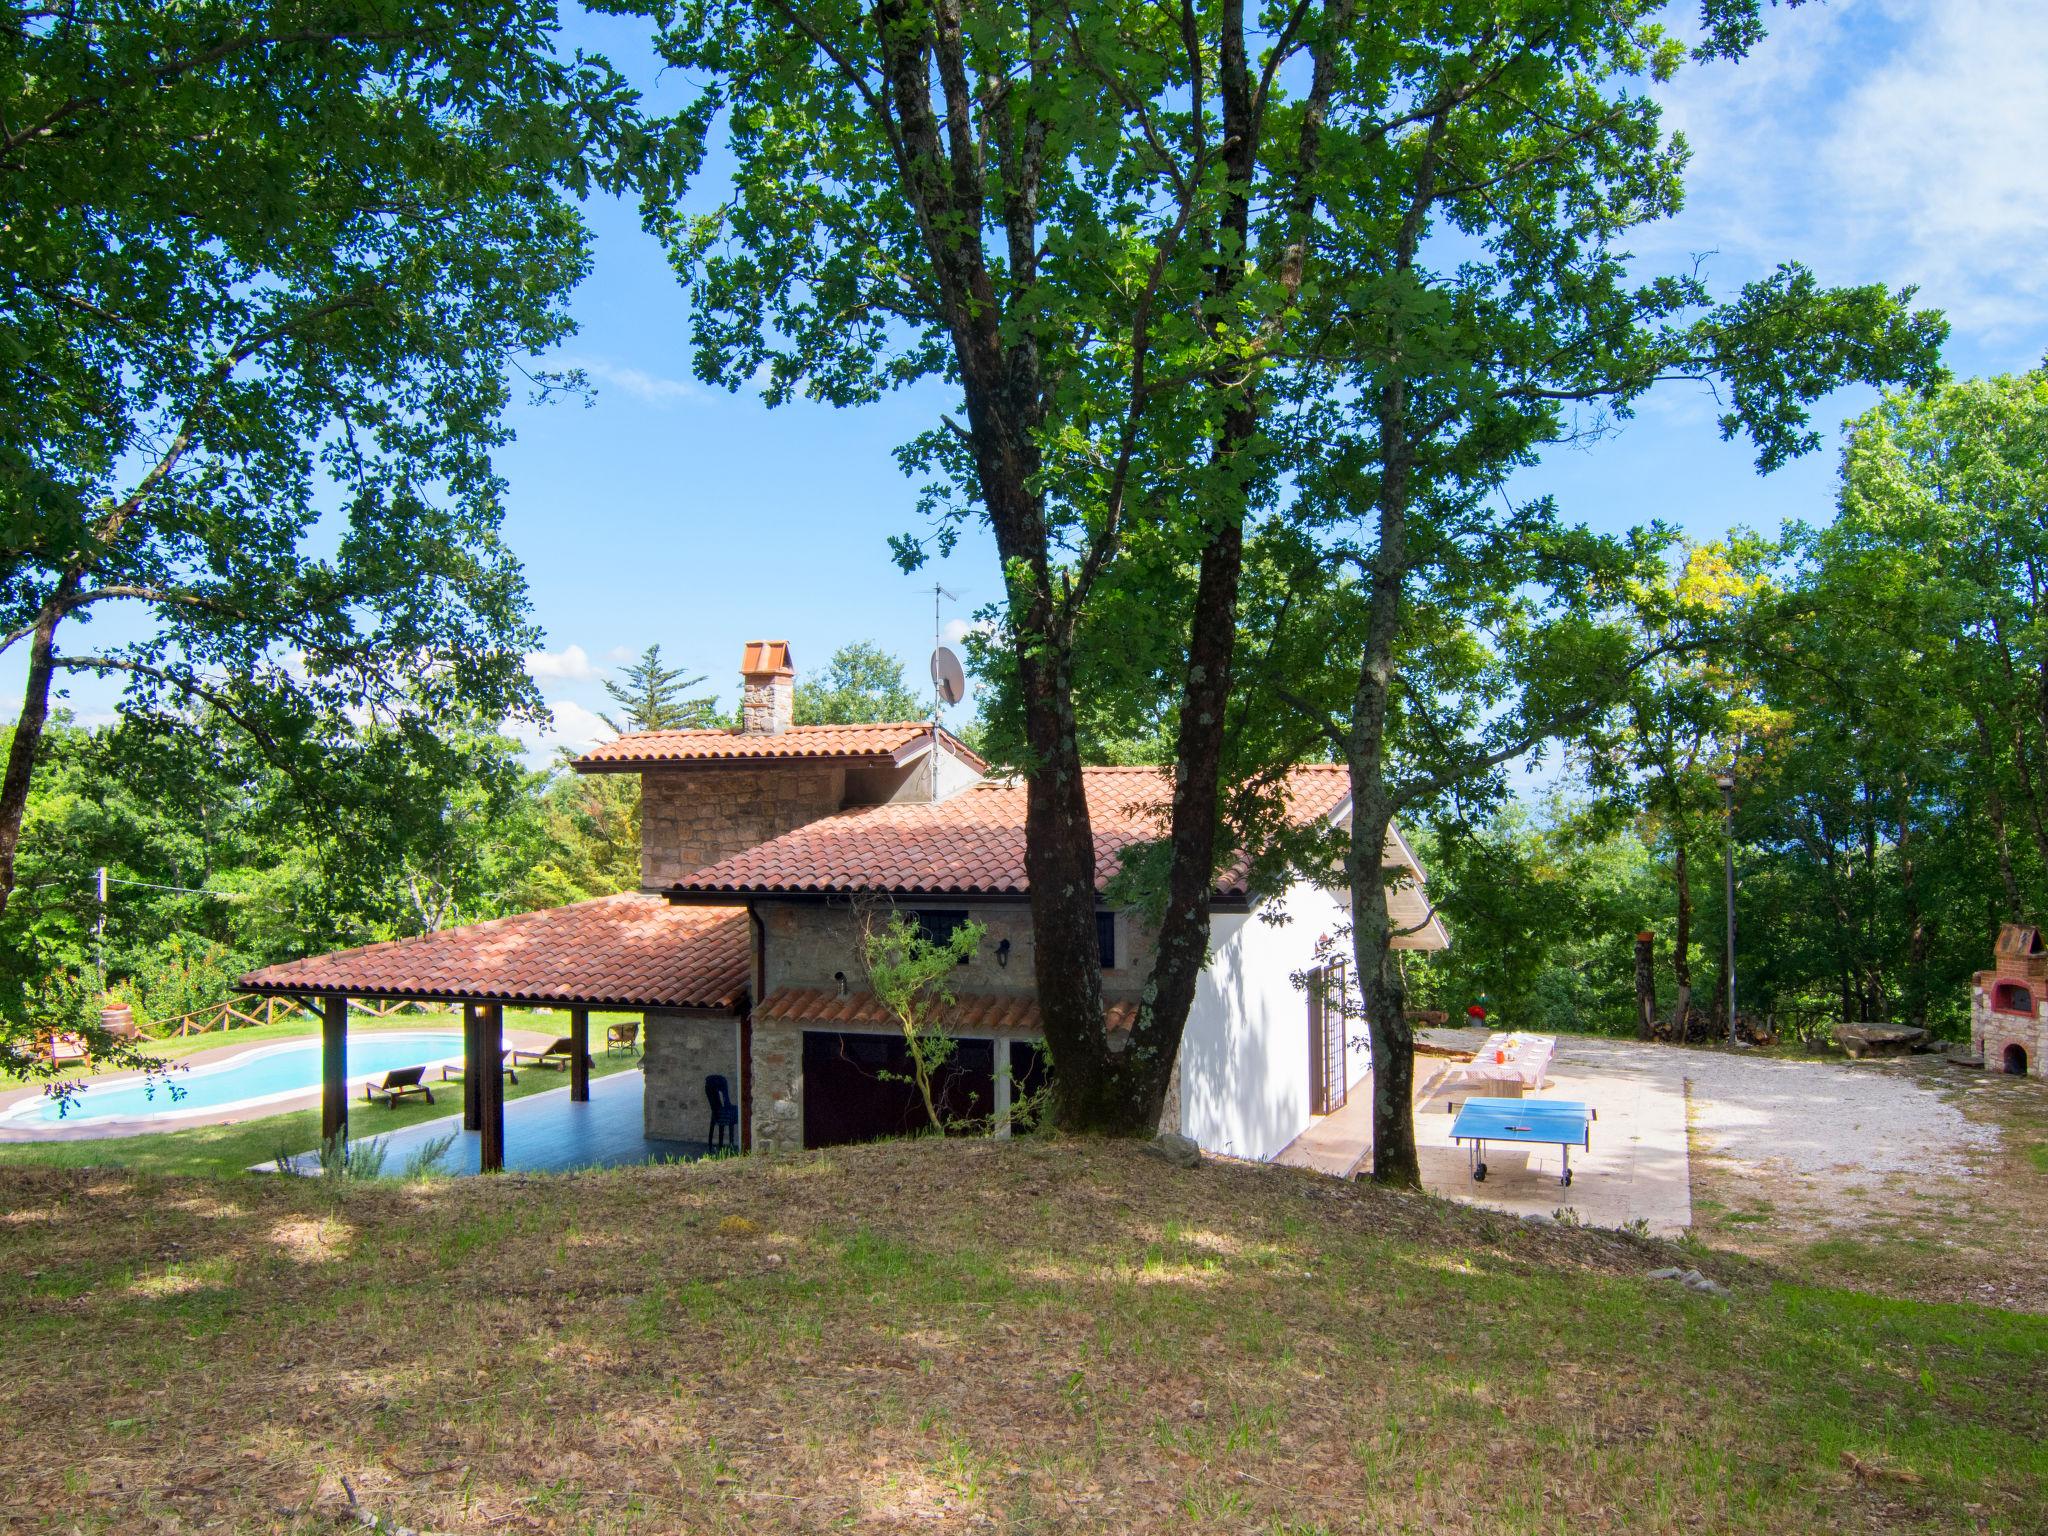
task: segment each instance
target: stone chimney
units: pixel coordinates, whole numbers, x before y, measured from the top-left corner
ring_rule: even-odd
[[[793,716],[793,668],[787,641],[754,641],[746,643],[742,665],[743,690],[740,715],[741,734],[779,734],[791,727]]]

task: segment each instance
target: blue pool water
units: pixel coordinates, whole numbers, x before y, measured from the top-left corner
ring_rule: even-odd
[[[30,1099],[1,1118],[11,1125],[72,1124],[95,1120],[183,1116],[266,1099],[286,1098],[320,1086],[323,1047],[316,1038],[252,1047],[248,1053],[170,1074],[169,1081],[184,1091],[175,1098],[161,1077],[152,1084],[137,1076],[84,1087],[67,1110],[54,1099]],[[347,1041],[347,1074],[352,1079],[462,1055],[461,1032],[369,1033]]]

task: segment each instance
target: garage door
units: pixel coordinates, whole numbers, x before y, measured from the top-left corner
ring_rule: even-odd
[[[931,1125],[911,1076],[908,1050],[900,1036],[849,1033],[805,1032],[803,1050],[803,1114],[805,1147],[822,1147],[923,1133]],[[966,1129],[983,1129],[994,1107],[994,1044],[986,1039],[962,1041],[934,1085],[943,1118]]]

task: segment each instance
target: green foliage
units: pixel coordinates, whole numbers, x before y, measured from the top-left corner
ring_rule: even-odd
[[[538,845],[530,863],[514,872],[507,903],[511,910],[534,910],[640,888],[641,876],[640,784],[637,776],[621,774],[578,774],[569,767],[565,752],[537,793]]]
[[[794,690],[793,713],[795,724],[837,724],[897,722],[925,719],[932,701],[918,696],[905,684],[903,664],[871,641],[847,643],[834,652],[822,676],[799,681]]]
[[[604,690],[621,708],[620,716],[600,715],[607,725],[622,733],[707,727],[717,722],[716,699],[710,696],[686,697],[687,691],[706,681],[704,675],[688,676],[686,668],[669,668],[662,665],[660,644],[653,644],[616,680],[606,679]]]
[[[879,927],[870,922],[862,932],[862,964],[871,991],[899,1028],[912,1066],[912,1078],[933,1129],[943,1133],[949,1128],[932,1091],[935,1077],[957,1051],[957,1042],[943,1030],[944,1016],[955,1001],[951,981],[957,967],[973,957],[986,933],[986,924],[971,920],[960,924],[942,942],[926,937],[913,917],[893,909]]]
[[[185,931],[167,936],[132,957],[131,993],[141,1024],[156,1025],[192,1014],[227,1000],[237,992],[236,979],[252,967],[249,958],[214,940]]]
[[[206,708],[296,782],[308,807],[331,789],[330,827],[403,814],[413,774],[437,771],[447,734],[540,710],[521,657],[535,642],[521,573],[500,539],[502,485],[495,471],[514,365],[569,335],[568,295],[589,261],[573,199],[657,168],[668,151],[638,118],[633,93],[604,60],[560,51],[553,0],[484,3],[115,5],[90,1],[0,22],[0,71],[7,93],[0,191],[8,209],[0,300],[0,633],[27,647],[27,691],[0,804],[0,904],[12,892],[15,844],[51,680],[93,674],[125,681],[124,713],[171,734]],[[71,646],[87,617],[119,615],[102,645]],[[542,376],[543,392],[578,381]]]

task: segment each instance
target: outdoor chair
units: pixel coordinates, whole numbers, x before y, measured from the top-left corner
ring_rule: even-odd
[[[710,1107],[710,1129],[708,1141],[712,1149],[738,1150],[739,1110],[732,1100],[727,1077],[714,1074],[705,1078],[705,1089]]]
[[[574,1061],[575,1045],[572,1037],[558,1037],[542,1051],[524,1051],[516,1049],[510,1053],[511,1062],[515,1067],[523,1061],[529,1061],[533,1064],[566,1071]],[[593,1061],[586,1055],[586,1065],[594,1065]]]
[[[517,1085],[518,1079],[511,1060],[513,1053],[509,1048],[501,1052],[501,1072],[511,1084]],[[444,1082],[453,1080],[458,1081],[463,1077],[465,1068],[460,1065],[444,1065],[440,1072],[440,1079]]]
[[[620,1052],[639,1055],[638,1037],[640,1026],[639,1021],[625,1022],[607,1026],[606,1053],[608,1057]]]
[[[413,1096],[423,1097],[429,1105],[435,1102],[432,1092],[424,1080],[425,1066],[415,1066],[388,1071],[379,1084],[364,1083],[365,1101],[374,1102],[381,1097],[387,1108],[395,1109],[401,1099]]]

